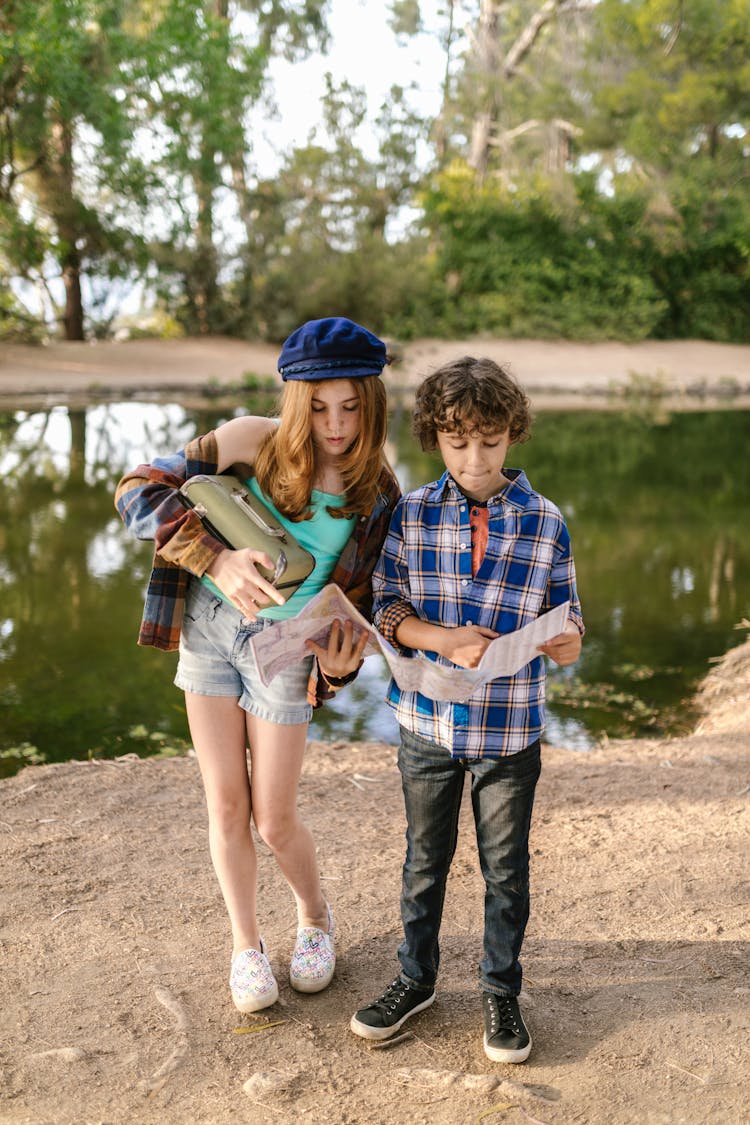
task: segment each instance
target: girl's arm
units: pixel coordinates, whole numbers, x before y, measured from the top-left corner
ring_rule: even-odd
[[[199,577],[208,572],[231,601],[237,601],[249,616],[255,616],[254,601],[267,597],[280,604],[285,600],[257,571],[255,564],[272,567],[272,560],[261,551],[230,551],[206,530],[195,512],[184,507],[179,496],[179,489],[186,479],[201,473],[214,474],[237,462],[253,463],[264,436],[276,425],[271,419],[250,417],[232,420],[211,433],[193,440],[180,452],[139,467],[120,481],[116,491],[115,504],[125,524],[140,539],[153,539],[160,556]]]
[[[256,416],[247,416],[233,419],[217,428],[215,432],[218,450],[218,471],[223,472],[235,464],[244,464],[252,466],[255,462],[259,449],[267,435],[278,427],[273,419]]]
[[[273,585],[260,574],[257,567],[273,569],[273,560],[264,552],[254,549],[244,548],[239,550],[223,549],[207,566],[205,572],[228,598],[250,619],[255,619],[258,603],[264,603],[269,599],[276,604],[283,604],[286,600]],[[255,416],[247,416],[231,420],[218,428],[216,432],[218,468],[220,472],[240,463],[252,466],[265,437],[277,427],[272,419]]]
[[[115,505],[128,530],[137,538],[154,540],[158,554],[199,576],[220,552],[225,546],[207,532],[196,515],[183,506],[178,491],[187,478],[201,473],[212,474],[217,472],[218,448],[214,431],[190,441],[183,450],[139,466],[121,479],[116,489]]]
[[[370,620],[372,612],[372,574],[386,536],[391,514],[400,496],[400,490],[397,480],[388,466],[384,465],[379,478],[379,494],[369,517],[360,519],[329,580],[340,586],[354,606]],[[347,625],[341,633],[335,622],[330,633],[328,651],[318,648],[310,641],[308,645],[315,655],[321,675],[314,668],[310,683],[309,700],[316,708],[334,695],[337,690],[355,678],[364,654],[367,638],[367,632],[358,637],[352,632],[351,639],[347,634]]]

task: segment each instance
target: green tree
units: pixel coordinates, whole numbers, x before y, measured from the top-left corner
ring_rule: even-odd
[[[253,243],[255,218],[252,202],[252,142],[247,115],[263,94],[268,63],[275,53],[294,59],[326,41],[325,12],[328,0],[311,0],[291,5],[280,0],[246,0],[231,7],[226,0],[174,0],[153,5],[147,31],[148,47],[133,80],[145,124],[158,141],[151,160],[153,224],[162,228],[149,245],[161,276],[162,290],[178,311],[187,332],[221,332],[233,329],[233,315],[222,292],[222,277],[241,250],[241,242]],[[222,227],[229,217],[239,230],[233,246]]]
[[[122,273],[133,256],[136,242],[107,206],[99,206],[104,188],[118,182],[128,164],[126,104],[117,77],[127,56],[128,44],[123,32],[120,5],[108,0],[8,0],[0,14],[0,253],[16,275],[38,286],[57,313],[59,307],[49,282],[62,280],[65,295],[59,314],[67,340],[84,338],[84,311],[81,283],[83,273]]]
[[[727,340],[750,339],[750,197],[747,190],[750,106],[750,0],[602,0],[595,12],[588,80],[592,100],[582,144],[599,153],[603,164],[615,170],[614,191],[648,197],[644,221],[655,248],[649,270],[663,297],[666,310],[654,333],[663,336],[697,336]]]
[[[151,265],[180,307],[184,324],[190,331],[218,331],[224,327],[220,275],[229,257],[216,216],[220,206],[248,219],[243,196],[248,168],[247,112],[261,94],[267,65],[274,52],[297,54],[324,40],[326,0],[307,0],[293,5],[280,0],[249,0],[231,5],[222,0],[8,0],[0,14],[0,250],[18,277],[40,284],[52,300],[49,272],[65,283],[65,302],[61,317],[67,339],[83,339],[85,324],[82,276],[130,277]]]
[[[564,171],[578,127],[575,123],[577,100],[581,95],[579,77],[588,30],[589,4],[564,0],[522,0],[521,4],[502,0],[479,0],[463,7],[464,22],[457,22],[454,3],[447,5],[443,35],[446,53],[443,104],[433,133],[440,165],[457,156],[465,158],[479,179],[498,173],[509,183],[520,173]],[[406,15],[397,3],[395,14],[406,27]]]
[[[648,177],[682,175],[689,166],[712,160],[715,176],[737,175],[746,159],[745,141],[750,117],[750,0],[601,0],[594,13],[589,80],[593,110],[587,131],[587,142],[599,150],[614,150],[637,162]]]
[[[244,331],[256,330],[273,339],[282,339],[299,321],[320,315],[322,309],[336,310],[382,330],[389,324],[398,324],[400,334],[409,334],[412,314],[424,285],[431,284],[426,267],[426,245],[417,233],[392,228],[414,200],[422,178],[416,150],[426,126],[408,105],[408,90],[394,86],[366,138],[372,151],[365,154],[358,140],[363,136],[367,110],[365,91],[346,82],[336,85],[328,74],[321,129],[323,137],[291,152],[274,179],[259,184],[253,203],[256,224],[243,263],[243,274],[232,289],[237,315],[251,319]]]
[[[591,176],[568,177],[561,191],[559,182],[540,179],[509,189],[490,180],[480,184],[467,164],[457,162],[437,177],[424,197],[427,220],[438,244],[438,270],[446,280],[451,299],[446,308],[445,332],[450,335],[493,333],[500,336],[590,339],[639,339],[649,334],[664,310],[658,293],[642,261],[651,251],[647,240],[636,236],[646,202],[601,195]]]
[[[747,192],[747,128],[750,97],[750,0],[602,0],[596,4],[481,0],[471,9],[468,42],[450,82],[442,123],[449,125],[452,160],[443,165],[424,196],[426,218],[436,249],[437,271],[446,282],[445,332],[494,331],[503,334],[637,339],[647,335],[742,340],[750,339],[750,197]],[[414,5],[406,3],[398,14],[414,26]]]

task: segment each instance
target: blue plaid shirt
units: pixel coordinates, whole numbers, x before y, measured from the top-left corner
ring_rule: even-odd
[[[402,497],[394,512],[382,554],[373,576],[374,624],[391,643],[408,654],[394,639],[399,624],[409,615],[446,627],[476,624],[504,634],[519,628],[558,605],[570,599],[570,620],[584,633],[569,534],[560,509],[533,489],[522,470],[502,469],[510,483],[488,501],[488,542],[477,576],[472,577],[470,505],[449,474]],[[540,736],[544,727],[545,659],[541,654],[512,677],[500,677],[481,687],[464,703],[435,702],[416,692],[402,692],[392,680],[386,698],[401,726],[450,750],[452,758],[495,758],[519,752]],[[428,651],[428,658],[451,667],[450,660]]]

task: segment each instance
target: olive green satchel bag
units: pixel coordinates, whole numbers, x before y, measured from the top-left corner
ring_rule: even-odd
[[[258,571],[288,598],[312,572],[316,563],[313,555],[300,545],[269,508],[259,500],[239,478],[231,474],[198,475],[187,480],[179,490],[183,503],[194,511],[209,532],[228,547],[235,549],[250,548],[266,552],[275,562],[272,571],[258,565]]]

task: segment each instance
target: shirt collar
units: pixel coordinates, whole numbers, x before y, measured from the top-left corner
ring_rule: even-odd
[[[509,482],[496,494],[490,497],[487,503],[489,508],[506,506],[519,510],[525,508],[533,491],[529,482],[523,470],[503,467],[503,472]],[[466,497],[460,490],[447,470],[442,477],[434,484],[436,499],[457,502],[466,501]]]

